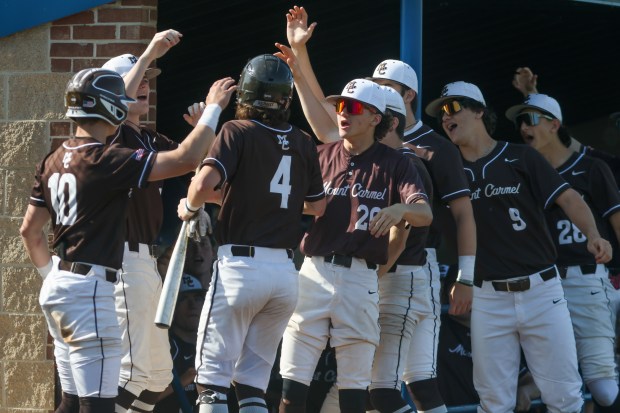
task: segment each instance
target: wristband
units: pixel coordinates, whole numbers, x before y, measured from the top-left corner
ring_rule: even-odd
[[[38,267],[36,268],[39,273],[44,280],[51,271],[53,267],[53,262],[51,258],[50,258],[49,262],[45,265],[41,267]]]
[[[459,270],[456,281],[466,285],[473,285],[474,272],[475,264],[475,256],[459,256]]]
[[[185,208],[186,212],[193,214],[194,214],[201,208],[199,207],[193,207],[191,206],[186,197],[185,204]]]
[[[209,127],[215,132],[222,109],[217,103],[212,103],[207,105],[205,109],[197,123],[198,124],[205,125]]]

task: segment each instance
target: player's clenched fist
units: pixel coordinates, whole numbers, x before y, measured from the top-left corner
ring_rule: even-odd
[[[156,33],[151,41],[149,45],[143,55],[148,55],[152,59],[156,59],[161,57],[165,54],[174,46],[178,44],[183,36],[180,32],[172,29],[169,29],[164,31]]]

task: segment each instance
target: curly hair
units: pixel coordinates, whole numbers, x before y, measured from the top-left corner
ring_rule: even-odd
[[[275,110],[259,108],[243,103],[236,105],[235,119],[242,120],[255,120],[269,126],[275,127],[284,123],[288,122],[290,115],[290,109],[284,110]]]

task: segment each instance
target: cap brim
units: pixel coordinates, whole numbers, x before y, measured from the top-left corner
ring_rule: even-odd
[[[161,69],[157,68],[147,68],[145,72],[145,77],[146,75],[147,79],[152,79],[160,75],[161,73]]]

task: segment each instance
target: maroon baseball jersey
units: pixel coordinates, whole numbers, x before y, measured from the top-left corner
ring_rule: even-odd
[[[434,195],[433,208],[433,220],[427,240],[426,246],[430,248],[439,248],[442,234],[453,228],[453,222],[445,222],[445,217],[451,216],[447,210],[447,203],[452,200],[470,195],[467,179],[461,167],[462,163],[460,154],[456,146],[450,141],[437,133],[428,126],[418,122],[415,128],[405,133],[404,142],[416,146],[415,152],[424,162],[431,177]]]
[[[126,241],[137,243],[152,244],[158,236],[163,220],[163,209],[161,195],[163,180],[150,183],[143,188],[132,188],[130,192],[126,224],[127,228]],[[138,132],[128,125],[122,124],[115,135],[108,140],[108,144],[134,149],[142,149],[153,152],[172,150],[178,147],[177,143],[158,133],[147,128],[143,128]]]
[[[411,227],[406,243],[405,248],[395,263],[401,265],[416,265],[420,266],[426,264],[426,253],[425,248],[430,227]],[[410,158],[416,168],[418,174],[420,175],[424,188],[429,200],[433,200],[433,188],[431,178],[422,160],[411,150],[405,147],[401,147],[398,151]]]
[[[496,147],[487,155],[474,162],[463,161],[465,172],[470,184],[471,198],[477,229],[477,250],[474,282],[479,285],[482,280],[499,280],[532,274],[548,268],[555,264],[557,254],[545,221],[544,210],[551,207],[559,195],[571,187],[536,150],[528,146],[498,141]]]
[[[304,201],[313,202],[324,198],[323,189],[316,146],[309,135],[292,125],[284,124],[281,129],[272,128],[256,121],[246,120],[233,120],[223,125],[207,157],[203,162],[218,169],[220,173],[223,199],[215,230],[216,239],[221,244],[236,244],[275,248],[296,248],[302,236],[301,218]]]
[[[579,193],[590,208],[595,219],[599,232],[603,238],[609,239],[610,235],[606,220],[612,215],[620,211],[620,195],[618,191],[617,184],[609,167],[601,160],[581,154],[573,153],[569,159],[557,169],[561,176]],[[587,239],[581,232],[569,219],[559,206],[555,205],[545,211],[549,228],[558,250],[557,264],[561,266],[568,266],[586,264],[595,264],[595,258],[587,249]]]
[[[101,265],[116,269],[121,267],[125,234],[123,223],[125,219],[129,187],[143,187],[147,182],[156,154],[142,149],[127,149],[107,146],[91,138],[68,140],[55,151],[49,154],[37,168],[34,187],[31,193],[30,205],[47,208],[51,214],[54,237],[53,246],[59,256],[67,260]]]
[[[332,143],[320,145],[318,149],[327,205],[324,215],[316,218],[303,240],[301,247],[303,253],[310,256],[323,256],[335,253],[364,259],[374,264],[386,264],[387,258],[388,235],[376,238],[370,235],[369,222],[380,210],[396,203],[412,204],[421,199],[428,200],[420,178],[411,160],[397,151],[376,141],[369,149],[358,155],[352,155],[343,146],[343,139]]]

